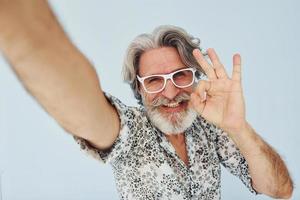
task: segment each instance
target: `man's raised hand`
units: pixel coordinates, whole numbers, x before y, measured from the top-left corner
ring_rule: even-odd
[[[192,106],[198,113],[200,115],[210,122],[229,133],[238,133],[246,126],[245,111],[245,105],[242,91],[241,76],[241,58],[239,54],[235,54],[233,57],[233,70],[231,79],[228,75],[224,67],[220,61],[214,49],[208,49],[207,51],[211,64],[207,61],[199,50],[195,48],[193,54],[199,64],[206,73],[208,80],[200,80],[197,86],[191,96],[191,102]]]

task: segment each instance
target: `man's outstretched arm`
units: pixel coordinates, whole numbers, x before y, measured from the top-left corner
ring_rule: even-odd
[[[50,115],[52,115],[63,128],[72,134],[86,139],[96,146],[102,149],[110,147],[118,135],[120,122],[116,111],[107,101],[101,89],[97,75],[94,69],[89,62],[71,42],[66,35],[53,14],[46,0],[0,0],[0,49],[25,87],[38,101]]]
[[[247,161],[252,179],[252,184],[256,191],[262,193],[266,194],[274,198],[282,198],[286,199],[290,198],[293,192],[293,183],[286,166],[284,162],[276,151],[263,140],[248,123],[247,123],[244,129],[238,132],[234,133],[228,133],[238,147],[241,152]]]

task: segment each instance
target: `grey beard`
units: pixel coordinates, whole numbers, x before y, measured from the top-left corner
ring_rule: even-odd
[[[176,135],[182,133],[191,126],[193,122],[196,118],[197,117],[197,113],[193,110],[191,109],[187,109],[189,110],[178,113],[173,113],[168,115],[170,116],[166,117],[162,116],[162,114],[156,110],[152,111],[148,111],[148,116],[150,120],[153,124],[155,126],[164,133],[170,135]],[[175,123],[170,120],[174,119],[175,117]]]
[[[186,129],[190,127],[197,116],[197,112],[190,108],[189,108],[185,111],[167,114],[167,116],[165,116],[161,113],[158,111],[158,107],[169,103],[172,101],[170,101],[165,98],[159,97],[152,102],[151,105],[147,105],[145,106],[149,120],[161,131],[166,134],[171,135],[176,135],[184,132]],[[176,102],[187,101],[191,98],[190,97],[189,95],[185,93],[178,95],[172,102]],[[145,102],[144,99],[143,97],[143,101]]]

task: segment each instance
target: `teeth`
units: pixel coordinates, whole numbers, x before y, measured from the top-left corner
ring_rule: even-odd
[[[167,107],[169,107],[173,108],[178,106],[180,104],[177,102],[172,103],[166,104]]]

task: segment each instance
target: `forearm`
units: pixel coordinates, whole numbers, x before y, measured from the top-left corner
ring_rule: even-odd
[[[248,123],[244,130],[237,134],[229,134],[240,150],[244,156],[247,161],[249,168],[250,174],[252,178],[252,183],[254,187],[258,192],[263,193],[276,198],[287,198],[291,195],[293,188],[293,184],[288,172],[287,168],[283,161],[277,153],[264,141],[258,136]]]
[[[23,58],[35,51],[45,46],[57,41],[67,43],[68,40],[59,24],[56,20],[50,8],[45,0],[29,0],[25,1],[19,0],[0,0],[0,26],[1,30],[0,35],[0,47],[8,59],[14,63],[21,62]]]
[[[42,0],[0,0],[0,48],[23,84],[26,88],[53,117],[69,132],[78,136],[98,142],[99,146],[109,146],[111,143],[111,132],[117,133],[118,122],[116,114],[103,95],[96,72],[89,62],[70,41],[57,21],[46,1]],[[114,126],[109,127],[105,124],[113,123]],[[106,137],[109,137],[108,142],[104,143]]]
[[[31,82],[50,82],[62,81],[65,79],[72,79],[73,74],[78,75],[78,73],[70,73],[74,70],[85,70],[91,68],[90,64],[72,44],[57,21],[47,3],[47,1],[41,0],[10,0],[8,1],[0,0],[0,48],[16,72],[23,83],[27,86],[31,87]],[[37,84],[33,84],[32,87],[39,85]],[[61,76],[65,77],[62,79],[59,77]],[[53,88],[44,88],[47,89],[55,89]]]

